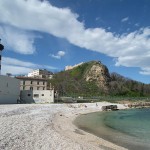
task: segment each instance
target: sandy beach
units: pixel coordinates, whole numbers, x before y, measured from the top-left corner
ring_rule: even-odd
[[[75,104],[32,104],[10,105],[0,105],[0,149],[7,150],[49,150],[114,150],[125,150],[125,148],[118,146],[103,139],[86,132],[77,128],[72,122],[78,115],[92,112],[101,111],[101,107],[110,103],[105,102],[101,102],[96,104],[97,103]],[[124,109],[125,107],[124,105],[118,104],[119,109]]]

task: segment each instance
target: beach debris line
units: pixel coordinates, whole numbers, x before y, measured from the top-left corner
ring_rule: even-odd
[[[150,102],[135,102],[133,103],[129,103],[128,106],[130,108],[141,108],[150,107]]]
[[[116,111],[114,110],[119,110],[117,106],[118,105],[105,105],[107,106],[102,106],[102,111],[106,111],[111,110]]]

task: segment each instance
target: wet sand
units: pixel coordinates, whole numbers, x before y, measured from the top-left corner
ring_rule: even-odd
[[[105,102],[103,103],[97,103],[98,105],[90,103],[90,104],[81,104],[81,106],[80,108],[78,103],[78,105],[71,105],[73,109],[74,110],[70,113],[61,114],[57,114],[54,121],[56,126],[55,127],[56,131],[57,131],[61,134],[75,141],[87,149],[95,150],[99,149],[98,150],[102,149],[105,150],[125,150],[125,148],[118,146],[101,138],[101,137],[96,136],[88,132],[86,132],[78,128],[73,123],[77,116],[82,115],[80,114],[85,114],[93,112],[100,111],[102,106],[110,104]],[[119,105],[119,106],[122,110],[124,107],[123,105]],[[86,107],[84,107],[84,105],[88,106]]]

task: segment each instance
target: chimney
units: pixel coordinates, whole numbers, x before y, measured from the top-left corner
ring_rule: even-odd
[[[1,55],[2,51],[4,48],[4,47],[1,43],[1,38],[0,41],[0,76],[1,74],[1,62],[2,58]]]

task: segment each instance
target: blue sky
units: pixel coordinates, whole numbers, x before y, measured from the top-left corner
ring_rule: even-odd
[[[4,44],[5,48],[3,52],[2,65],[2,74],[11,73],[14,75],[21,74],[26,74],[34,69],[40,68],[50,70],[56,72],[64,69],[68,65],[72,65],[93,60],[99,60],[108,67],[110,72],[116,72],[126,77],[146,83],[150,83],[150,16],[149,18],[150,10],[150,0],[46,0],[12,0],[14,1],[6,0],[0,0],[0,38],[2,39],[1,43]]]

